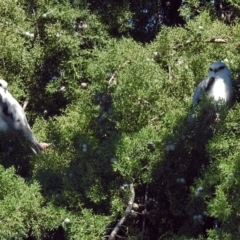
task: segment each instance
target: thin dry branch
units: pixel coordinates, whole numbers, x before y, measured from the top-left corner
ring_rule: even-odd
[[[118,65],[117,71],[116,69],[115,71],[112,75],[108,82],[109,85],[112,84],[113,81],[115,77],[119,70],[129,63],[130,63],[130,60],[125,61],[123,64],[122,63],[119,67]]]
[[[149,102],[148,101],[144,99],[139,97],[138,99],[137,99],[139,104],[144,104],[142,105],[149,104],[151,103]]]
[[[38,144],[41,150],[41,151],[46,152],[48,152],[50,147],[54,145],[51,143],[39,142]]]
[[[166,232],[161,236],[160,236],[159,240],[161,240],[163,238],[169,236],[167,235],[172,235],[173,233],[173,227],[171,222],[170,220],[167,224],[167,226],[170,225],[169,229],[170,227],[171,229],[171,230]]]
[[[171,68],[172,67],[168,66],[168,76],[170,82],[172,79]]]
[[[211,38],[211,39],[204,41],[207,43],[227,43],[228,41],[224,39],[220,38]]]
[[[177,49],[184,46],[191,44],[195,42],[199,42],[197,41],[193,41],[187,40],[186,42],[180,43],[172,47],[172,49]]]
[[[150,122],[151,122],[155,121],[159,119],[159,117],[155,117],[151,119],[150,118]]]
[[[114,240],[118,232],[125,221],[129,215],[132,209],[133,204],[135,199],[135,192],[134,187],[132,182],[130,185],[129,184],[131,194],[128,202],[128,205],[125,211],[125,215],[122,217],[113,230],[109,236],[108,240]]]
[[[187,40],[186,42],[180,43],[172,47],[172,49],[176,50],[177,49],[181,47],[189,45],[195,43],[199,43],[203,41],[200,41],[194,40],[190,41],[192,40]],[[228,43],[228,40],[220,38],[213,38],[209,39],[202,42],[207,43]]]
[[[143,218],[142,231],[142,233],[141,240],[145,239],[144,238],[145,228],[145,224],[146,218],[144,214]],[[146,212],[147,211],[146,207],[148,198],[148,186],[147,184],[146,189],[144,203],[145,207],[144,211]]]
[[[29,100],[30,99],[26,99],[24,102],[23,107],[22,107],[25,112],[25,110],[28,104]]]

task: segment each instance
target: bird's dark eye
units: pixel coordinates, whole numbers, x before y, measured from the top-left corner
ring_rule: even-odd
[[[209,68],[209,71],[213,71],[213,69],[211,68]]]
[[[225,66],[221,66],[217,69],[221,70],[225,69]]]

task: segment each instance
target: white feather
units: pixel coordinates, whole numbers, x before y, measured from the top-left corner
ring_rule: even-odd
[[[230,104],[232,99],[233,93],[232,83],[231,79],[231,75],[230,71],[225,63],[221,62],[214,62],[210,65],[209,70],[209,76],[207,77],[199,83],[195,90],[192,101],[193,106],[198,104],[202,97],[203,97],[203,93],[206,92],[214,101],[222,100],[228,105]],[[192,111],[189,115],[188,120],[192,120]],[[215,79],[212,81],[211,83],[211,79]]]
[[[212,71],[209,71],[209,76],[200,82],[197,87],[194,94],[192,103],[195,104],[201,99],[203,92],[207,92],[209,96],[213,98],[216,102],[217,101],[221,99],[225,101],[228,105],[231,101],[233,93],[232,84],[232,82],[230,76],[230,71],[226,65],[227,64],[225,64],[221,62],[215,62],[208,68],[216,71],[219,67],[223,66],[225,68],[216,72]],[[215,78],[214,82],[208,91],[205,90],[207,86],[208,82],[211,77]]]
[[[34,152],[38,152],[40,151],[40,147],[29,125],[27,120],[23,109],[16,99],[8,92],[7,87],[7,82],[4,80],[0,79],[0,129],[3,131],[11,130],[22,131],[28,140],[33,143]]]

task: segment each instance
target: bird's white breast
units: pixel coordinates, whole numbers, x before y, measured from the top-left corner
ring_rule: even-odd
[[[226,82],[223,78],[217,77],[216,76],[215,81],[209,92],[209,95],[212,97],[217,101],[221,99],[227,102],[231,100],[232,92],[231,87],[231,83],[226,83]]]

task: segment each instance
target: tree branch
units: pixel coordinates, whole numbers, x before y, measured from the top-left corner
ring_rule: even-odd
[[[52,145],[51,143],[39,142],[38,143],[38,144],[41,150],[45,152],[49,151],[49,147],[53,146]]]
[[[145,213],[143,217],[142,230],[142,235],[141,240],[143,240],[144,239],[145,225],[146,218]],[[147,184],[146,189],[144,203],[145,207],[144,212],[148,211],[147,210],[146,208],[148,196],[148,186]]]
[[[138,99],[137,99],[139,104],[150,104],[150,102],[148,102],[148,101],[144,99],[139,97]]]
[[[171,67],[169,65],[168,67],[168,73],[169,81],[173,80],[172,79],[171,71]]]
[[[25,110],[28,104],[29,100],[30,99],[26,99],[24,102],[23,107],[22,107],[25,112]]]
[[[132,209],[133,204],[135,199],[135,191],[133,185],[133,183],[132,183],[129,185],[131,194],[128,202],[128,205],[125,211],[125,215],[122,217],[113,230],[110,235],[108,239],[109,240],[114,240],[118,232],[125,221],[130,213]]]
[[[171,48],[175,50],[181,47],[183,47],[189,45],[193,43],[200,43],[201,41],[192,40],[191,42],[191,40],[187,40],[187,41],[176,45]],[[228,43],[228,40],[220,38],[213,38],[203,41],[205,43]]]

